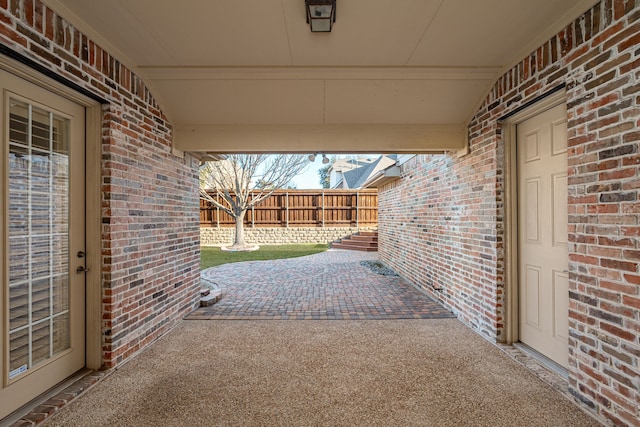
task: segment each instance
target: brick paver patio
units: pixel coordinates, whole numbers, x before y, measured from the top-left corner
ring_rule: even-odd
[[[203,270],[202,277],[220,286],[223,293],[222,299],[214,305],[197,309],[187,319],[207,319],[242,320],[268,319],[279,320],[371,320],[394,319],[422,319],[455,317],[451,312],[399,277],[382,275],[359,263],[364,260],[377,260],[377,254],[343,250],[330,250],[323,253],[304,257],[270,261],[257,261],[227,264]]]

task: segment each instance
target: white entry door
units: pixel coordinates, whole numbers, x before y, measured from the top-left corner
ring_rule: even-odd
[[[2,219],[0,229],[0,262],[2,303],[0,307],[0,419],[65,379],[85,366],[85,275],[83,271],[85,237],[85,181],[84,176],[85,154],[85,112],[83,107],[6,72],[0,71],[2,142],[0,170],[0,210]]]
[[[518,247],[519,319],[519,340],[562,366],[568,367],[568,301],[567,190],[567,140],[566,105],[559,105],[517,125],[518,197]]]

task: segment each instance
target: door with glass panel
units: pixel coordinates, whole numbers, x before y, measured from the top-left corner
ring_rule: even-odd
[[[2,280],[0,314],[0,358],[2,371],[0,393],[0,419],[67,378],[85,366],[85,325],[84,222],[85,214],[84,163],[85,112],[83,107],[4,71],[0,71],[0,82],[3,94],[1,107],[2,131],[0,210],[2,215],[0,268]]]

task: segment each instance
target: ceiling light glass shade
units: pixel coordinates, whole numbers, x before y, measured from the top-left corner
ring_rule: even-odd
[[[314,32],[330,32],[331,30],[331,21],[328,19],[312,19],[311,22],[311,31]]]
[[[309,4],[309,12],[312,18],[328,18],[332,17],[332,13],[333,7],[332,5],[313,5]]]
[[[314,162],[315,160],[315,154],[310,154],[308,157],[308,158],[310,162]]]
[[[332,23],[335,22],[336,0],[305,0],[307,12],[307,21],[310,25],[312,32],[330,32],[332,28]]]
[[[322,162],[324,164],[328,164],[330,162],[329,158],[325,155],[323,153],[323,157]]]

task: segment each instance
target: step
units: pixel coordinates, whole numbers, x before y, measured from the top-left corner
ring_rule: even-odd
[[[378,245],[377,242],[371,242],[355,241],[348,239],[343,239],[339,241],[334,242],[341,244],[349,246],[358,247],[376,247],[377,249]]]
[[[216,291],[218,292],[211,293],[208,295],[204,296],[200,298],[200,307],[207,307],[212,305],[219,301],[222,297],[222,292],[220,291]]]
[[[365,231],[361,231],[360,233],[359,231],[357,235],[362,236],[372,236],[376,237],[378,236],[378,232],[371,231],[367,232]]]
[[[351,238],[344,238],[346,239],[341,239],[340,243],[356,246],[371,247],[377,247],[378,245],[377,241],[370,241],[354,240]]]
[[[367,236],[357,235],[353,235],[349,237],[349,239],[354,240],[361,241],[376,242],[378,241],[378,237],[376,236]]]
[[[362,251],[371,252],[378,250],[378,235],[377,231],[370,231],[368,232],[360,232],[341,239],[331,244],[331,247],[341,249]]]
[[[373,252],[378,250],[378,248],[377,247],[367,246],[356,245],[344,243],[332,243],[331,247],[333,248],[340,249],[352,250],[369,252]]]

